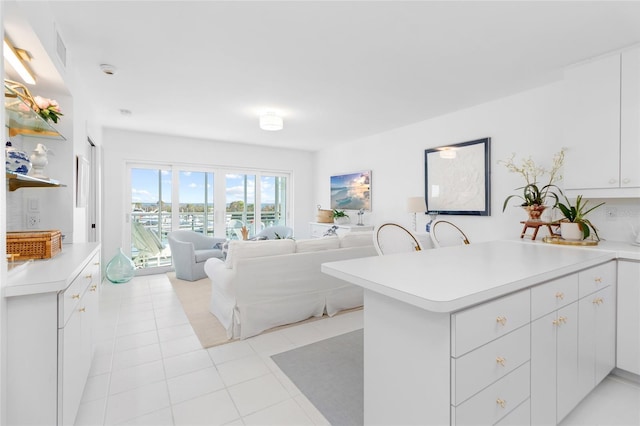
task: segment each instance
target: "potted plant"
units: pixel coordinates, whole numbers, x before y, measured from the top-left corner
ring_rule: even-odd
[[[349,217],[344,211],[333,209],[333,217],[334,223],[339,224],[344,224],[349,222]]]
[[[542,213],[547,208],[546,199],[549,196],[553,197],[555,201],[552,207],[556,206],[559,200],[557,194],[549,190],[552,188],[558,188],[556,185],[548,184],[540,188],[535,183],[531,183],[523,187],[517,188],[515,190],[522,190],[522,194],[512,194],[506,198],[503,204],[503,212],[505,211],[508,203],[512,198],[519,198],[523,201],[520,205],[526,210],[531,220],[539,220]]]
[[[539,220],[542,213],[548,206],[546,205],[547,197],[552,197],[554,200],[552,207],[555,207],[559,199],[557,194],[551,190],[554,188],[559,189],[554,183],[562,179],[560,172],[564,159],[564,149],[554,155],[552,168],[548,171],[544,168],[536,164],[531,157],[525,158],[520,165],[514,163],[515,153],[507,160],[501,160],[497,163],[504,164],[510,172],[517,173],[523,176],[526,183],[525,185],[515,189],[522,192],[518,194],[512,194],[505,199],[503,205],[503,213],[506,209],[507,205],[512,198],[518,198],[522,200],[521,206],[527,211],[530,220]],[[546,174],[549,174],[548,183],[543,185],[539,183],[539,178]]]
[[[562,238],[566,240],[575,241],[579,241],[589,237],[592,230],[596,240],[600,240],[596,227],[586,217],[587,214],[604,204],[603,202],[592,207],[588,208],[589,200],[583,200],[582,195],[578,195],[574,204],[572,205],[566,195],[562,194],[564,198],[565,203],[558,201],[557,208],[562,212],[563,218],[556,222],[560,224]]]

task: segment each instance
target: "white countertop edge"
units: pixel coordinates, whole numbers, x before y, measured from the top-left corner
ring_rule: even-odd
[[[331,264],[321,264],[321,271],[327,274],[359,286],[366,290],[375,292],[426,310],[437,313],[451,313],[531,287],[541,283],[610,261],[618,259],[619,251],[597,247],[579,247],[567,246],[571,249],[588,249],[599,253],[598,256],[563,267],[531,276],[523,279],[469,294],[460,298],[449,300],[432,300],[406,292],[366,279],[333,268]]]
[[[78,275],[86,265],[86,261],[92,258],[100,249],[100,243],[75,243],[73,244],[65,244],[61,253],[54,257],[43,261],[35,261],[27,267],[8,276],[8,284],[2,289],[4,298],[62,291],[65,290]],[[68,257],[62,259],[63,255]]]

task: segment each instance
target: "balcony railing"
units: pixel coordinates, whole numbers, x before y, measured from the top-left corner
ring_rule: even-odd
[[[162,256],[144,259],[144,265],[139,267],[163,266],[172,264],[168,245],[167,234],[172,231],[171,212],[131,212],[132,221],[138,222],[156,235],[165,248]],[[276,213],[272,211],[261,212],[261,223],[257,230],[254,225],[254,212],[226,212],[226,239],[241,239],[240,229],[243,225],[247,227],[252,235],[267,227],[281,224],[276,219]],[[179,230],[190,230],[214,237],[214,222],[213,213],[195,212],[180,212],[179,217]],[[140,250],[132,243],[132,257],[135,262],[138,258],[137,264],[141,263],[140,256]]]

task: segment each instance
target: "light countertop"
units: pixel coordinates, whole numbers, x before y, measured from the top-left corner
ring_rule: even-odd
[[[4,289],[4,297],[20,296],[65,290],[81,271],[87,261],[97,253],[100,247],[99,243],[76,243],[72,244],[63,244],[62,251],[51,259],[36,260],[8,274],[8,281]]]
[[[612,243],[585,248],[579,248],[540,243],[525,243],[521,241],[493,241],[462,246],[425,250],[413,253],[371,257],[326,263],[321,266],[323,272],[367,289],[433,312],[452,312],[571,273],[616,259],[619,252],[627,253],[626,248]],[[631,244],[628,257],[634,260],[639,253]]]

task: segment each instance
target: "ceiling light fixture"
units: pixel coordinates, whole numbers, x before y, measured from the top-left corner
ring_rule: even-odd
[[[283,118],[274,112],[268,112],[261,115],[259,121],[261,129],[269,131],[278,131],[283,129]]]
[[[35,85],[36,81],[35,76],[28,66],[26,61],[30,60],[29,54],[24,50],[15,48],[11,43],[7,37],[4,37],[3,52],[4,58],[8,60],[8,61],[14,69],[20,76],[24,82],[31,85]]]

